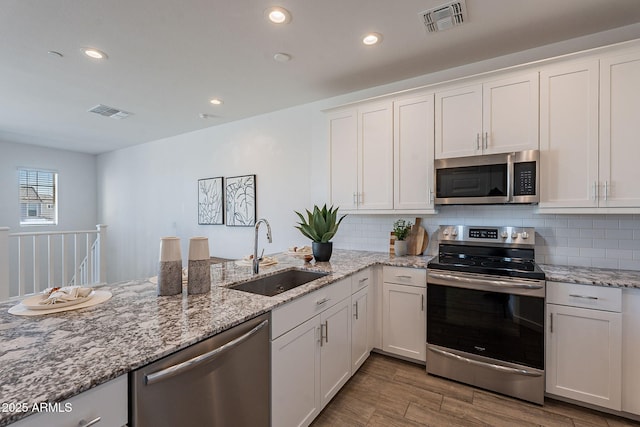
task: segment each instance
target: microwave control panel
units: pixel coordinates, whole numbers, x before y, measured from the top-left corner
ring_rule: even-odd
[[[518,162],[514,164],[514,187],[513,196],[528,196],[536,194],[536,162]]]

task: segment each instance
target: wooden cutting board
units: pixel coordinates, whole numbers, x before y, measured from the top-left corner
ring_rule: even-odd
[[[408,237],[408,245],[407,251],[408,255],[421,255],[426,249],[428,245],[428,236],[426,231],[421,225],[421,218],[416,218],[414,224]]]

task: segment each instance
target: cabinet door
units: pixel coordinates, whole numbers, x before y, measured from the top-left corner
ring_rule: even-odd
[[[398,210],[425,209],[433,209],[433,187],[434,173],[433,169],[434,151],[434,94],[423,95],[394,101],[394,209]]]
[[[357,209],[356,194],[358,190],[358,174],[357,170],[358,160],[358,135],[357,114],[355,109],[335,112],[328,116],[330,151],[330,179],[331,203],[335,206],[339,206],[343,211]]]
[[[640,207],[640,185],[638,185],[638,159],[640,159],[640,145],[638,141],[640,133],[640,122],[638,113],[640,109],[640,53],[617,57],[601,59],[600,112],[600,177],[601,189],[600,206],[609,207]]]
[[[640,289],[624,289],[622,300],[622,411],[635,414],[640,416],[640,328],[637,326],[640,325]]]
[[[484,154],[489,154],[538,149],[538,109],[539,101],[538,78],[537,72],[533,72],[484,83],[482,100],[483,134],[480,139]]]
[[[435,94],[435,159],[469,156],[481,153],[482,111],[482,85],[475,85],[442,92]]]
[[[320,346],[321,376],[320,380],[321,386],[321,407],[325,406],[335,395],[347,381],[350,377],[351,369],[351,333],[350,310],[350,298],[346,298],[321,314],[321,335]]]
[[[543,69],[540,74],[540,176],[541,192],[540,208],[597,207],[598,157],[598,60],[580,62],[571,62]]]
[[[551,304],[547,304],[548,323],[546,337],[546,392],[553,394],[616,410],[621,410],[621,313],[617,313]]]
[[[369,322],[369,310],[368,287],[364,287],[351,296],[351,307],[352,313],[351,320],[352,324],[351,329],[351,366],[352,376],[368,357],[370,353],[369,342],[370,327]]]
[[[426,345],[426,288],[395,284],[384,282],[383,287],[383,351],[411,358],[416,360],[425,361]]]
[[[358,209],[393,209],[393,143],[392,128],[393,122],[391,101],[364,106],[358,109],[358,116],[360,145],[358,169],[358,180],[359,186]]]
[[[321,408],[320,387],[320,348],[318,343],[320,335],[320,314],[293,329],[272,342],[272,426],[292,426],[309,425],[319,413]]]

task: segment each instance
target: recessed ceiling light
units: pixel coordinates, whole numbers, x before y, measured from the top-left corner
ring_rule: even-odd
[[[85,55],[93,59],[99,59],[97,60],[107,59],[108,56],[104,52],[94,48],[83,48],[82,50]]]
[[[210,100],[210,103],[214,105],[219,105],[223,104],[223,100],[222,100],[218,98],[214,98]]]
[[[282,52],[274,54],[273,58],[276,62],[280,62],[282,63],[290,61],[292,58],[292,56],[286,53],[283,53]]]
[[[382,35],[379,33],[372,32],[365,35],[362,40],[363,43],[368,46],[378,44],[382,41]]]
[[[291,22],[291,14],[288,10],[281,7],[272,7],[266,10],[265,11],[265,15],[270,22],[277,24],[283,24]]]

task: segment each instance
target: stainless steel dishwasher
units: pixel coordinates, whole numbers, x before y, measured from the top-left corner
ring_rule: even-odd
[[[166,427],[265,426],[270,424],[270,371],[269,314],[265,314],[136,370],[130,373],[130,400],[129,425],[133,427]]]

